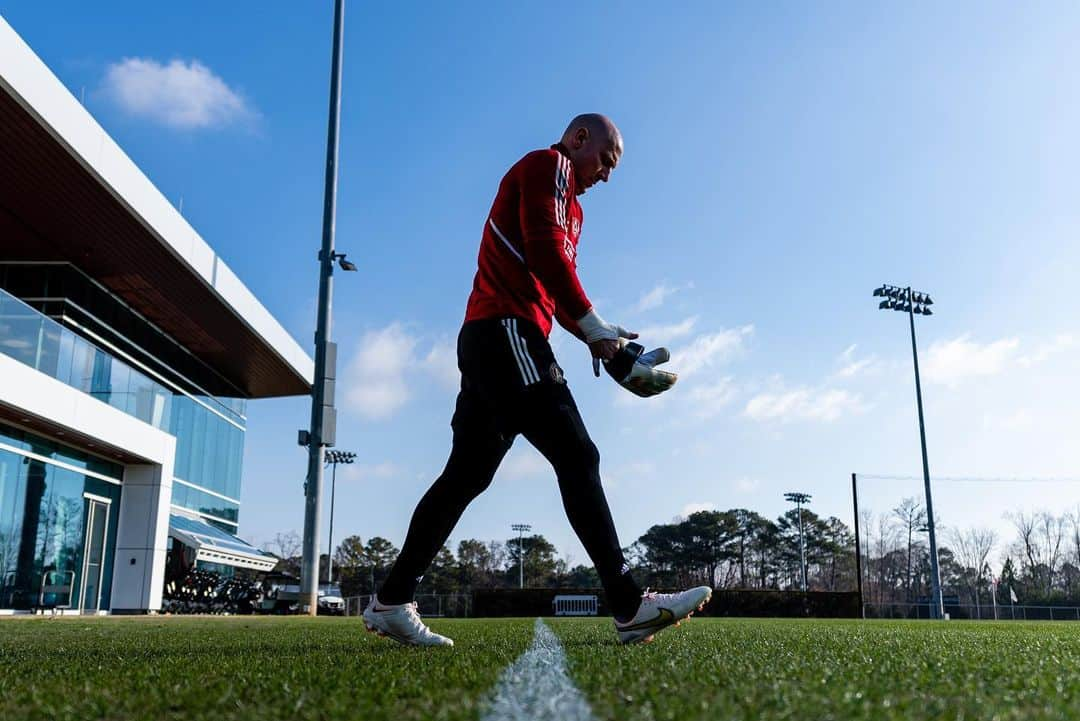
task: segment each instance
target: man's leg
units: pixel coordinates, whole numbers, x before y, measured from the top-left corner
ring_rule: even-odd
[[[454,433],[452,450],[445,469],[420,501],[414,512],[403,548],[377,595],[380,602],[386,604],[401,604],[411,601],[421,578],[449,536],[468,504],[488,487],[500,462],[512,445],[512,438],[499,432],[481,400],[465,387],[459,395],[453,423]]]
[[[604,586],[610,607],[617,620],[633,617],[640,605],[641,591],[634,581],[624,558],[601,482],[599,471],[599,452],[589,436],[571,394],[564,384],[546,383],[531,389],[528,420],[523,423],[522,433],[551,463],[556,473],[565,510],[572,527],[592,560]]]

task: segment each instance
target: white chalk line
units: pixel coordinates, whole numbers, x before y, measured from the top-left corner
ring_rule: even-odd
[[[564,649],[556,636],[541,619],[536,618],[533,642],[529,648],[512,664],[503,671],[497,684],[491,704],[481,721],[594,721],[594,716],[584,696],[571,679],[567,671],[567,659]]]

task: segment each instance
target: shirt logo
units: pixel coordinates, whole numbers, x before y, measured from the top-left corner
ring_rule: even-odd
[[[554,361],[548,370],[553,381],[558,384],[565,384],[566,382],[562,369]]]
[[[580,235],[580,221],[578,218],[574,217],[571,224],[572,230],[571,235],[576,238]]]
[[[564,252],[566,256],[571,263],[574,263],[576,259],[576,248],[569,237],[564,240]]]

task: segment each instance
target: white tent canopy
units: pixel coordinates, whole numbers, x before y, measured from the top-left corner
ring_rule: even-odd
[[[195,560],[226,565],[241,568],[248,568],[266,571],[271,570],[277,563],[277,558],[256,548],[239,538],[217,528],[200,519],[174,513],[170,515],[169,526],[169,535],[195,550]]]

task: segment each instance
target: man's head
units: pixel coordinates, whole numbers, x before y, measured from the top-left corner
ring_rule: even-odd
[[[577,194],[582,194],[598,181],[607,181],[611,172],[618,163],[623,151],[623,141],[618,129],[610,119],[600,113],[581,114],[573,119],[562,136],[561,143],[567,149],[575,170]]]

